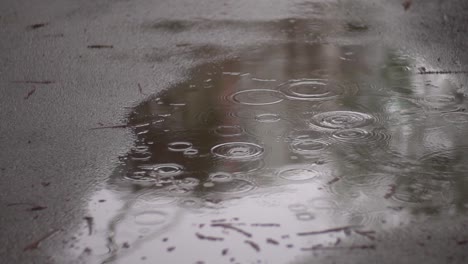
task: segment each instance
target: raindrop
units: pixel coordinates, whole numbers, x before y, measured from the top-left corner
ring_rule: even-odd
[[[301,212],[296,214],[296,218],[301,221],[309,221],[315,219],[315,217],[312,213],[308,212]]]
[[[185,199],[180,202],[180,205],[185,208],[201,208],[203,206],[202,202],[196,199]]]
[[[265,105],[269,105],[279,103],[283,101],[283,94],[275,90],[263,89],[252,89],[250,90],[245,90],[234,93],[230,99],[236,103],[247,105],[254,105],[258,106]]]
[[[225,143],[214,146],[211,150],[212,153],[217,156],[222,158],[239,160],[257,158],[261,156],[264,152],[264,148],[259,145],[253,143],[243,142],[228,142],[230,143]]]
[[[295,80],[284,83],[278,86],[278,90],[284,94],[288,99],[301,100],[327,100],[335,98],[343,94],[343,89],[341,86],[334,84],[329,84],[327,80],[313,79],[301,79],[299,80]]]
[[[201,180],[194,178],[188,177],[183,179],[177,184],[180,186],[186,188],[193,188],[199,185],[200,181]]]
[[[241,126],[218,126],[214,131],[216,134],[225,137],[229,137],[242,135],[244,131]]]
[[[292,181],[302,181],[315,179],[319,177],[319,172],[316,171],[308,168],[297,167],[291,166],[286,166],[286,167],[278,171],[277,175],[281,178]]]
[[[233,179],[233,180],[226,182],[216,182],[213,187],[210,188],[210,191],[220,193],[232,194],[243,193],[253,190],[256,186],[254,183],[247,180],[241,179]]]
[[[328,145],[325,143],[318,140],[308,139],[303,140],[295,139],[290,145],[291,150],[296,153],[301,154],[308,154],[320,152],[322,150],[326,149]]]
[[[209,174],[209,179],[213,182],[228,182],[232,180],[233,178],[232,174],[231,173],[223,172],[217,172]]]
[[[374,123],[374,117],[368,114],[358,112],[350,111],[331,111],[329,112],[325,112],[314,115],[311,119],[311,124],[320,128],[331,129],[345,129],[361,127],[367,126]]]
[[[203,185],[203,187],[209,188],[214,187],[214,183],[212,182],[205,182]]]
[[[189,149],[193,146],[193,144],[189,142],[173,142],[168,144],[168,149],[171,151],[179,152],[180,151],[185,151]]]
[[[193,156],[197,155],[200,152],[196,149],[191,148],[189,149],[184,150],[184,155],[192,157]]]
[[[165,190],[167,193],[175,195],[183,195],[188,193],[192,191],[192,189],[188,188],[180,187],[182,186],[173,185],[168,187]]]
[[[146,212],[137,213],[135,216],[134,220],[136,224],[141,225],[159,225],[165,222],[167,218],[167,214],[163,212],[159,211],[144,211]]]
[[[297,204],[292,204],[288,206],[288,209],[294,212],[302,212],[307,210],[307,207],[306,206],[302,204],[296,203]]]

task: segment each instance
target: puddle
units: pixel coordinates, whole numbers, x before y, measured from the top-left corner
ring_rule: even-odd
[[[468,105],[451,84],[440,75],[419,75],[416,61],[398,52],[381,47],[287,42],[273,45],[246,47],[238,57],[199,65],[189,72],[185,80],[149,98],[135,107],[128,116],[128,124],[135,136],[135,146],[124,155],[103,191],[119,210],[101,210],[110,206],[97,202],[90,211],[96,213],[98,233],[111,252],[100,258],[118,263],[130,263],[147,259],[157,259],[166,263],[254,263],[286,263],[307,251],[333,248],[372,250],[379,244],[375,239],[380,232],[411,224],[427,217],[443,217],[449,214],[466,214],[468,197],[467,117],[463,111]],[[160,24],[169,30],[180,30],[184,24]],[[352,31],[364,31],[368,26],[352,25]]]

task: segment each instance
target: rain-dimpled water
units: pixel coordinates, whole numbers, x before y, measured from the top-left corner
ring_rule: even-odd
[[[330,250],[375,250],[388,232],[397,227],[415,225],[443,217],[463,215],[468,209],[468,188],[466,177],[468,170],[468,125],[467,102],[447,75],[422,74],[418,69],[422,62],[402,51],[381,46],[344,44],[312,43],[291,40],[275,44],[246,46],[234,54],[197,64],[187,73],[185,79],[144,100],[130,110],[126,123],[134,137],[134,146],[119,158],[119,163],[97,199],[113,200],[114,208],[105,207],[96,221],[102,240],[87,241],[101,260],[127,264],[147,258],[160,259],[165,263],[286,263],[311,251],[321,254]]]

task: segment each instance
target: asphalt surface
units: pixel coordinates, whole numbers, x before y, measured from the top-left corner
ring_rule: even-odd
[[[468,2],[462,0],[428,1],[415,1],[406,12],[399,1],[213,1],[209,0],[141,1],[108,0],[98,1],[52,1],[5,0],[0,3],[0,155],[0,254],[3,263],[76,263],[80,260],[68,250],[73,246],[75,233],[86,229],[89,199],[97,192],[112,173],[119,156],[124,155],[133,144],[134,135],[126,129],[92,130],[97,127],[123,124],[128,111],[151,95],[185,78],[185,73],[203,61],[220,59],[236,53],[242,47],[282,41],[286,38],[276,31],[274,21],[289,19],[318,19],[327,21],[331,24],[364,24],[370,29],[357,44],[374,43],[405,51],[420,60],[421,66],[434,71],[467,71],[468,54],[466,50]],[[450,251],[451,247],[442,239],[431,248],[425,257],[412,254],[417,243],[403,236],[408,230],[401,230],[401,235],[376,256],[358,256],[350,263],[440,263],[445,260],[464,264],[466,255],[458,255],[453,259],[438,258],[431,250]],[[332,28],[320,37],[331,43],[347,42]],[[466,74],[447,74],[462,92],[466,90]],[[438,234],[463,232],[467,229],[443,230],[447,222],[427,226],[439,230]],[[342,258],[322,259],[323,263],[349,263]],[[209,58],[197,56],[202,48],[214,51]],[[310,260],[290,260],[310,264]],[[304,37],[305,41],[318,41],[313,38]]]

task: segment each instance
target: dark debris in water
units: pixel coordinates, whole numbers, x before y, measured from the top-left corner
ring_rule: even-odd
[[[225,229],[229,229],[237,232],[247,237],[252,237],[252,234],[237,227],[232,225],[233,224],[218,223],[214,223],[216,224],[211,224],[211,227],[221,227]]]
[[[363,31],[367,31],[369,28],[369,26],[361,22],[355,21],[351,21],[353,22],[348,22],[346,25],[348,30],[351,31],[356,31],[358,32]]]
[[[467,203],[463,199],[455,203],[442,187],[452,191],[448,174],[459,171],[462,176],[466,171],[464,150],[433,153],[427,158],[421,156],[433,151],[431,143],[440,148],[453,145],[452,139],[444,136],[454,134],[445,121],[461,121],[460,128],[468,119],[459,109],[464,97],[455,95],[452,85],[439,85],[437,76],[420,76],[431,71],[421,68],[419,76],[414,65],[401,54],[365,47],[291,43],[258,47],[235,58],[196,66],[185,80],[149,98],[130,110],[127,123],[107,126],[100,122],[95,129],[114,128],[131,128],[135,135],[135,146],[119,160],[120,164],[108,181],[112,189],[129,197],[129,205],[147,192],[156,197],[170,198],[169,208],[206,211],[222,209],[212,220],[190,222],[196,231],[186,234],[201,245],[219,246],[218,256],[236,253],[230,242],[241,242],[248,252],[279,248],[289,251],[373,250],[377,245],[360,243],[379,241],[378,226],[404,225],[402,221],[393,221],[394,217],[411,217],[404,209],[414,215],[435,215],[451,205]],[[269,199],[277,194],[277,186],[300,190],[304,188],[306,194],[298,194],[293,198],[302,199],[300,209],[295,211],[285,205],[295,219],[303,221],[291,229],[289,222],[247,221],[229,217],[230,213],[240,215],[242,211],[230,212],[229,203],[252,199],[254,208],[257,203],[281,204],[285,199]],[[182,46],[179,50],[195,61],[202,56],[210,57],[209,47]],[[437,126],[426,133],[427,115],[437,116]],[[160,30],[186,30],[183,25],[162,23]],[[324,225],[315,223],[323,220],[323,212],[331,212],[337,217]],[[348,25],[349,31],[366,31],[367,25]],[[166,59],[172,57],[158,49],[153,59]],[[419,177],[420,171],[429,171],[431,176]],[[437,184],[433,183],[432,174],[440,175]],[[143,94],[143,87],[137,82],[138,93]],[[309,195],[321,199],[309,201]],[[320,238],[318,246],[310,242]],[[368,61],[379,61],[376,66]],[[458,134],[454,139],[464,138]]]
[[[22,202],[18,203],[8,203],[7,205],[8,207],[15,206],[27,206],[31,207],[26,210],[28,211],[40,211],[44,210],[48,208],[47,206],[38,205],[34,203],[25,203]]]
[[[48,25],[48,23],[38,23],[30,25],[26,28],[33,30],[34,30],[44,27]]]
[[[43,236],[38,239],[25,247],[24,250],[24,251],[28,251],[35,250],[39,248],[40,244],[41,243],[45,240],[52,236],[59,231],[61,230],[57,229],[55,230],[53,230],[47,233]]]
[[[402,4],[403,7],[406,12],[409,8],[410,8],[412,4],[412,0],[404,0]]]
[[[298,236],[302,236],[317,235],[329,233],[338,232],[345,231],[343,232],[348,232],[356,228],[361,228],[361,226],[351,225],[350,226],[346,226],[333,228],[316,231],[301,232],[297,233]]]
[[[36,80],[25,80],[21,81],[12,81],[11,83],[28,84],[45,84],[43,85],[54,84],[55,82],[56,81],[46,80],[40,81]]]
[[[94,45],[88,45],[87,48],[90,49],[111,49],[115,47],[112,45],[100,44],[96,44]]]
[[[255,251],[260,252],[260,248],[258,244],[253,241],[249,240],[246,240],[243,242],[251,246]]]
[[[324,246],[321,244],[319,244],[314,246],[306,248],[301,248],[301,251],[306,251],[325,250],[374,250],[376,249],[376,245],[372,244],[368,245],[355,245],[344,247],[336,247]]]
[[[267,238],[266,241],[268,244],[277,245],[279,245],[279,242],[278,241],[271,238]]]
[[[175,250],[177,248],[173,246],[172,246],[167,248],[167,252],[171,252]]]
[[[281,225],[277,223],[252,223],[251,226],[256,227],[280,227]]]
[[[200,233],[195,233],[196,237],[200,239],[200,240],[217,241],[223,241],[224,239],[225,238],[219,237],[217,237],[204,235]]]
[[[394,184],[390,184],[389,186],[389,190],[388,191],[384,196],[385,199],[388,199],[392,197],[396,192],[396,187],[398,187]]]
[[[30,90],[24,98],[24,100],[26,100],[30,98],[35,92],[36,90],[36,88],[34,88]]]
[[[88,235],[92,235],[93,232],[94,218],[89,216],[87,216],[83,218],[85,220],[88,227]]]
[[[374,241],[376,239],[375,235],[376,231],[370,230],[372,231],[365,231],[357,230],[353,230],[354,232],[355,233],[365,237],[369,239],[370,240]]]
[[[35,206],[33,207],[28,209],[28,211],[41,211],[47,209],[47,207],[45,206]]]
[[[223,249],[221,253],[223,257],[224,256],[227,255],[229,250],[230,249],[224,248],[226,249]]]

